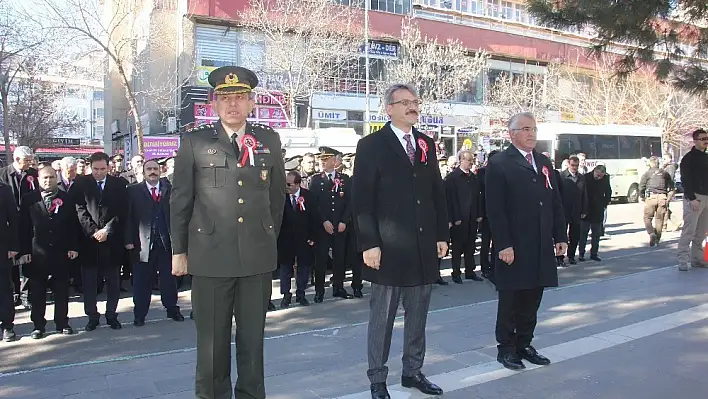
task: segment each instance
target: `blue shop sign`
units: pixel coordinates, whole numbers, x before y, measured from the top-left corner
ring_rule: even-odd
[[[378,41],[369,41],[369,55],[373,57],[398,58],[399,46],[398,44]],[[359,50],[361,54],[365,53],[364,45],[362,45]]]

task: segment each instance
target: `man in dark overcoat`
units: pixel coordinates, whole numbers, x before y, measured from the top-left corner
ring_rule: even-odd
[[[84,304],[84,310],[89,320],[84,330],[93,331],[98,327],[100,315],[97,309],[98,279],[100,274],[105,280],[105,285],[107,297],[105,319],[111,329],[119,329],[123,327],[118,320],[116,311],[120,294],[120,266],[124,260],[126,241],[125,229],[128,213],[128,202],[126,186],[122,179],[109,175],[109,156],[102,152],[91,154],[89,160],[91,175],[75,181],[72,196],[74,200],[82,233],[80,246]]]
[[[588,214],[588,197],[586,187],[585,176],[579,172],[579,159],[575,156],[571,156],[568,160],[568,169],[561,172],[561,184],[563,188],[563,194],[562,199],[566,222],[568,229],[569,246],[567,254],[569,263],[573,265],[577,263],[575,256],[579,241],[581,232],[581,220]]]
[[[521,113],[510,118],[508,125],[512,145],[506,150],[490,158],[486,174],[486,205],[495,248],[495,281],[499,299],[496,327],[496,338],[498,342],[498,360],[504,367],[514,370],[526,368],[521,359],[540,365],[550,364],[550,360],[539,354],[531,344],[544,288],[558,286],[558,280],[555,257],[564,254],[567,248],[566,227],[561,200],[558,189],[560,183],[552,171],[552,164],[548,158],[535,151],[537,127],[533,114]]]
[[[482,219],[481,198],[481,188],[477,177],[471,170],[474,154],[469,150],[464,150],[459,153],[459,166],[452,171],[444,180],[445,184],[448,213],[452,244],[452,279],[455,283],[462,284],[461,271],[461,259],[464,254],[465,270],[465,278],[477,281],[483,280],[475,274],[476,263],[474,257],[476,246],[478,224]]]
[[[425,351],[425,329],[432,287],[439,275],[437,259],[446,253],[449,230],[444,188],[437,161],[434,141],[413,128],[419,116],[420,102],[415,89],[408,85],[394,85],[387,90],[385,97],[386,110],[392,119],[382,129],[361,139],[358,143],[352,189],[352,203],[359,248],[363,253],[364,263],[363,278],[373,283],[368,328],[368,374],[372,399],[390,399],[386,384],[388,369],[386,365],[396,311],[401,300],[405,309],[405,336],[401,382],[404,387],[413,387],[428,395],[440,395],[443,391],[421,373]]]
[[[579,261],[586,261],[585,256],[588,236],[591,231],[591,242],[590,259],[598,262],[602,259],[598,256],[600,238],[603,234],[603,223],[604,217],[607,207],[611,202],[612,190],[609,176],[604,165],[597,165],[594,169],[584,175],[588,200],[587,214],[585,218],[582,218],[579,242]]]
[[[263,354],[265,318],[272,291],[272,273],[277,267],[277,238],[282,220],[285,198],[285,171],[279,135],[270,127],[246,122],[255,105],[254,89],[258,84],[256,73],[244,68],[227,66],[212,71],[208,77],[215,94],[214,107],[220,119],[213,125],[205,125],[184,135],[176,159],[171,202],[172,262],[174,276],[192,274],[192,300],[197,336],[197,353],[195,395],[198,399],[231,398],[233,393],[240,399],[265,399]],[[236,323],[236,357],[238,378],[234,389],[231,385],[231,331],[234,318]]]
[[[34,339],[44,338],[46,331],[46,295],[49,279],[51,275],[51,287],[54,298],[54,316],[55,330],[63,334],[73,334],[73,330],[69,324],[68,311],[70,262],[76,259],[78,255],[80,228],[73,200],[67,192],[59,189],[57,172],[49,166],[39,170],[38,183],[41,191],[34,191],[25,195],[20,212],[21,228],[21,254],[24,258],[24,273],[30,280],[31,319],[34,325],[30,337]]]
[[[481,237],[480,252],[480,264],[483,277],[493,282],[494,266],[494,262],[492,258],[490,261],[490,252],[493,257],[494,251],[491,232],[487,216],[486,203],[486,169],[490,158],[498,153],[498,150],[493,150],[486,156],[487,162],[484,167],[480,168],[477,175],[480,185],[481,197],[482,221],[478,224],[480,225],[479,229]]]
[[[0,327],[3,341],[8,342],[13,341],[16,337],[14,330],[14,324],[15,308],[13,296],[13,287],[11,275],[11,269],[13,265],[13,260],[20,250],[19,229],[19,214],[14,196],[11,187],[4,183],[0,182]]]

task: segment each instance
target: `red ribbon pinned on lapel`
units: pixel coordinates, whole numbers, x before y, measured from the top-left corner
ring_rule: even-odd
[[[300,211],[305,211],[305,201],[304,197],[300,196],[297,201],[298,205]]]
[[[35,190],[34,177],[32,176],[27,176],[27,178],[26,179],[29,185],[31,190]]]
[[[241,141],[241,146],[242,150],[245,149],[242,153],[240,163],[241,167],[245,166],[247,161],[249,162],[251,166],[255,166],[254,158],[254,149],[257,144],[257,142],[254,136],[250,134],[245,134]]]
[[[417,139],[417,143],[421,150],[421,157],[420,159],[422,164],[427,164],[427,155],[428,147],[426,141],[422,138]]]
[[[52,213],[57,214],[59,210],[59,208],[63,205],[63,201],[59,198],[57,198],[52,201],[52,205],[50,207],[49,212]]]
[[[341,181],[339,178],[335,178],[334,180],[334,184],[332,188],[333,193],[334,192],[338,192],[341,188]]]
[[[542,173],[544,174],[546,181],[546,186],[547,190],[548,188],[553,189],[551,184],[550,181],[549,171],[547,167],[547,166],[544,165],[542,169]]]

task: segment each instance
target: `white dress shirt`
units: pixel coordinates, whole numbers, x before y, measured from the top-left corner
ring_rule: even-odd
[[[244,123],[240,129],[236,131],[234,131],[222,123],[222,126],[227,134],[230,140],[231,140],[232,135],[237,135],[237,142],[240,150],[241,144],[241,140],[245,133],[246,127],[246,123]]]
[[[416,146],[417,145],[411,128],[410,132],[405,132],[400,129],[399,129],[392,124],[389,125],[397,137],[403,148],[405,153],[407,154],[407,142],[405,138],[404,139],[404,135],[409,134],[414,151],[417,149]]]
[[[299,188],[295,194],[290,194],[289,199],[292,206],[293,201],[293,197],[295,199],[295,203],[297,206],[297,202],[300,196],[300,190]]]
[[[536,173],[538,173],[538,170],[535,161],[535,159],[532,152],[527,152],[522,150],[517,147],[517,150],[521,153],[525,160],[527,155],[527,154],[531,154],[532,161],[531,163],[533,168]]]
[[[152,185],[146,181],[145,182],[145,183],[148,189],[148,191],[152,196],[152,189],[154,186],[156,195],[160,196],[160,182],[158,181],[156,185]]]

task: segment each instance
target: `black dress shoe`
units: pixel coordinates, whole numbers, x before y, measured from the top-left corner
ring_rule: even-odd
[[[583,262],[587,261],[586,260],[584,256],[585,255],[580,255],[578,259],[578,261]]]
[[[22,305],[22,301],[19,296],[14,296],[14,303],[13,301],[14,307],[18,307],[18,306]]]
[[[595,255],[591,256],[590,259],[594,261],[601,262],[602,260],[599,256]]]
[[[523,359],[528,361],[533,364],[545,366],[550,364],[551,362],[549,359],[539,354],[534,347],[529,345],[527,347],[520,349],[517,353],[519,357]]]
[[[457,275],[453,276],[452,277],[452,281],[457,284],[463,284],[463,282],[461,278],[461,276]]]
[[[122,324],[119,322],[117,318],[110,318],[112,319],[107,319],[107,324],[110,328],[114,330],[118,330],[122,328]]]
[[[569,257],[568,259],[570,264],[573,265],[577,264],[577,262],[574,257]]]
[[[285,293],[281,301],[280,307],[283,309],[285,309],[289,307],[292,301],[292,295],[291,293],[287,293],[286,295]]]
[[[185,319],[179,310],[177,310],[175,311],[167,312],[167,317],[173,320],[174,321],[181,322],[185,320]]]
[[[525,366],[518,355],[514,353],[506,352],[508,353],[499,353],[497,357],[497,361],[502,364],[506,368],[512,370],[520,370],[525,369]]]
[[[36,340],[41,339],[45,337],[45,331],[41,329],[36,329],[31,332],[30,337],[31,338]]]
[[[97,320],[89,320],[89,321],[85,327],[85,331],[94,331],[99,325],[99,321]]]
[[[136,327],[140,327],[145,326],[145,320],[141,318],[138,318],[134,319],[133,325]]]
[[[11,342],[15,340],[16,339],[16,335],[14,331],[15,330],[11,328],[9,329],[3,329],[2,334],[2,340],[5,342]]]
[[[192,311],[190,311],[190,319],[193,320],[194,320],[194,312]]]
[[[71,326],[67,326],[65,327],[56,329],[57,332],[63,335],[73,335],[74,333],[74,331],[72,327]]]
[[[323,291],[322,293],[316,293],[314,297],[314,302],[317,303],[322,303],[323,301],[324,295]]]
[[[435,283],[439,285],[444,286],[450,284],[441,277],[439,277],[436,281]]]
[[[308,300],[307,300],[305,296],[299,296],[301,297],[296,297],[296,302],[300,304],[302,306],[308,306],[310,305]]]
[[[406,388],[413,388],[417,389],[423,393],[427,395],[443,395],[443,390],[439,387],[428,380],[423,374],[419,372],[416,376],[410,377],[402,376],[401,381],[401,385]]]
[[[269,301],[268,308],[267,306],[267,311],[275,311],[277,309],[275,305],[271,302],[273,301]]]
[[[465,275],[465,279],[479,282],[483,281],[483,279],[473,272],[473,273],[469,275]]]
[[[371,384],[370,388],[371,394],[372,399],[390,399],[390,396],[387,390],[386,383],[373,383],[375,384]]]
[[[333,297],[335,297],[345,299],[352,299],[354,295],[349,294],[344,288],[335,288],[333,291]]]
[[[353,290],[353,296],[356,298],[363,298],[362,288],[356,288],[354,289]]]

